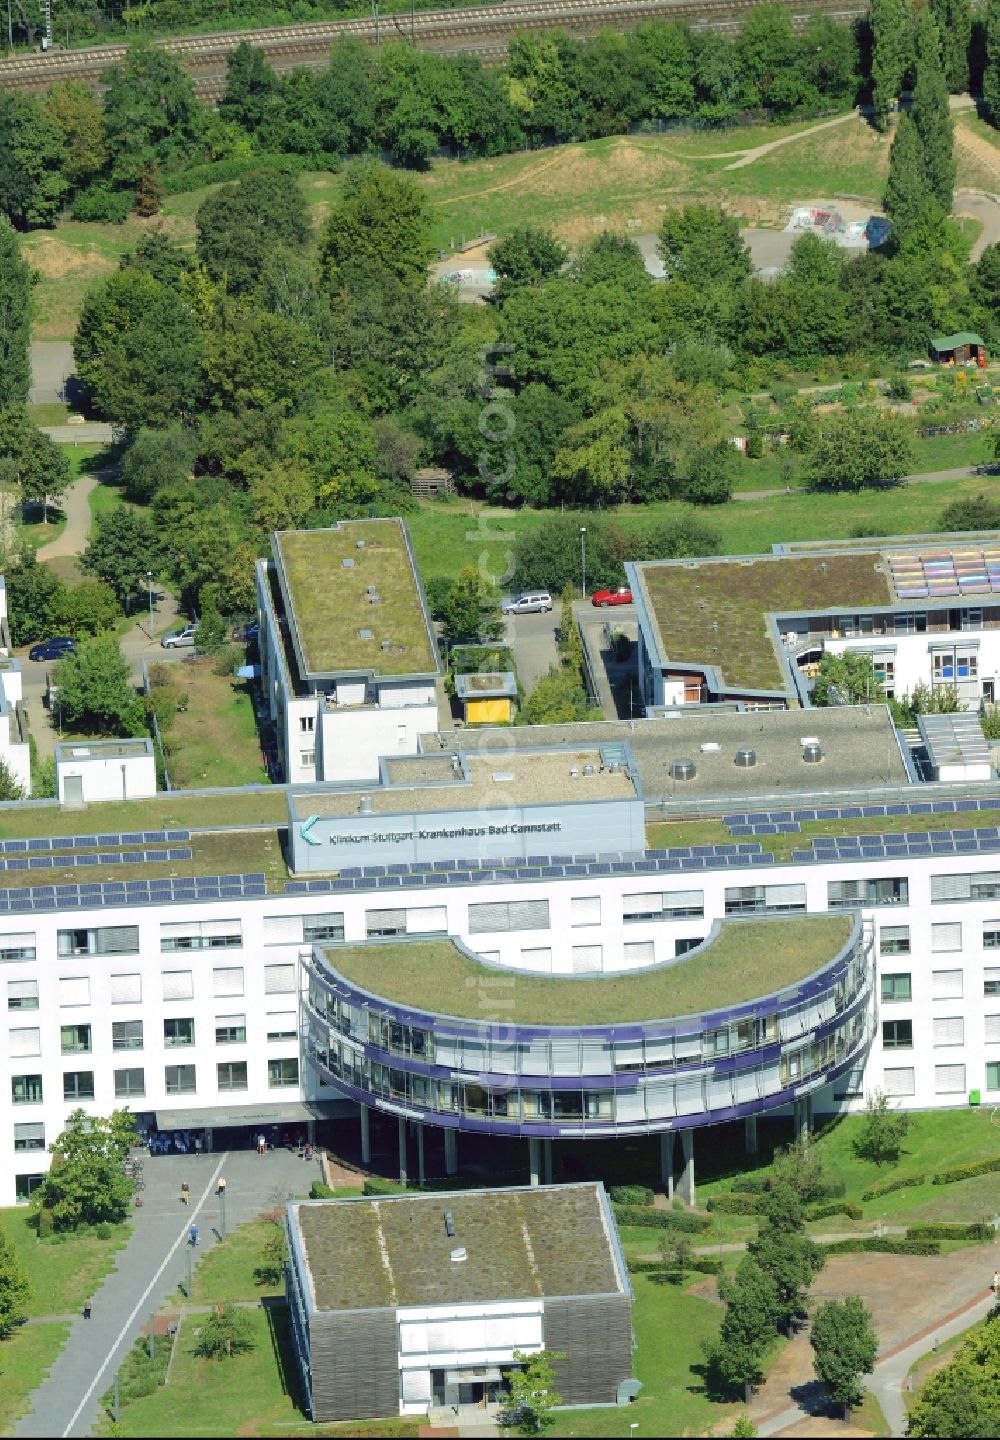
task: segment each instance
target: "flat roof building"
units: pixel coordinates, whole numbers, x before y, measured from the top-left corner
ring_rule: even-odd
[[[429,1409],[500,1401],[517,1351],[529,1355],[544,1348],[566,1357],[556,1363],[556,1388],[566,1405],[614,1404],[632,1373],[631,1290],[612,1211],[601,1183],[542,1188],[458,1191],[290,1204],[287,1211],[289,1258],[287,1288],[295,1346],[312,1418],[319,1422],[426,1413]]]

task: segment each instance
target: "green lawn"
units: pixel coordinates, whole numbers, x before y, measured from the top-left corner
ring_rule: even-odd
[[[91,512],[92,528],[98,519],[110,513],[124,504],[120,488],[112,483],[103,481],[90,492],[88,499],[88,504]]]
[[[37,404],[30,404],[26,407],[29,419],[36,425],[40,427],[59,426],[67,423],[70,412],[69,407],[61,402],[48,402]]]
[[[162,667],[187,697],[187,709],[175,715],[164,734],[166,763],[172,784],[182,789],[267,783],[267,774],[262,762],[251,693],[246,682],[235,679],[231,674],[215,675],[211,657]]]
[[[225,1242],[218,1245],[201,1259],[193,1273],[192,1303],[199,1304],[235,1301],[252,1301],[265,1297],[280,1296],[283,1292],[283,1285],[259,1285],[254,1278],[254,1271],[261,1261],[264,1243],[273,1226],[268,1221],[253,1221],[228,1232]]]
[[[30,1214],[24,1206],[0,1210],[0,1224],[13,1243],[19,1259],[32,1284],[27,1308],[29,1316],[62,1315],[79,1310],[86,1298],[113,1267],[115,1254],[128,1240],[130,1225],[117,1226],[111,1239],[101,1239],[91,1231],[76,1235],[38,1241],[34,1226],[29,1224]]]
[[[30,1395],[42,1382],[59,1353],[69,1333],[69,1326],[65,1323],[49,1323],[22,1327],[0,1345],[0,1434],[9,1434],[14,1424],[27,1410]]]

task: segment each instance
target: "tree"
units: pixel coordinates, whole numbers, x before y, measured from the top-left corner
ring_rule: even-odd
[[[495,631],[499,628],[495,620],[495,597],[491,586],[473,566],[465,566],[440,598],[439,615],[450,644],[465,643],[478,643],[486,630]],[[491,608],[494,612],[494,620],[486,623],[486,614]],[[495,633],[488,638],[498,638]]]
[[[74,341],[74,355],[79,378],[95,404],[108,419],[131,432],[147,426],[163,426],[192,411],[199,390],[202,343],[191,309],[176,291],[145,272],[130,268],[109,276],[90,291],[84,302]]]
[[[223,1359],[237,1354],[251,1352],[256,1346],[251,1320],[245,1311],[234,1305],[218,1304],[202,1325],[195,1353],[199,1357],[209,1359]]]
[[[745,1256],[734,1274],[720,1279],[719,1292],[727,1307],[717,1341],[706,1347],[710,1380],[714,1388],[726,1395],[740,1395],[749,1402],[751,1388],[763,1382],[762,1358],[775,1333],[775,1323],[779,1308],[778,1295],[774,1280],[754,1259]]]
[[[327,360],[323,348],[313,332],[297,321],[232,300],[221,308],[216,324],[205,334],[203,368],[206,389],[213,403],[238,413],[248,409],[280,405],[285,411],[293,410]]]
[[[260,128],[270,99],[277,89],[277,77],[263,51],[250,45],[247,41],[242,41],[227,57],[227,74],[226,87],[218,107],[220,116],[238,125],[250,135],[254,135]]]
[[[870,1160],[879,1166],[885,1163],[896,1163],[899,1159],[902,1143],[909,1129],[910,1117],[905,1111],[891,1105],[889,1098],[883,1090],[877,1089],[866,1096],[866,1108],[863,1126],[860,1134],[854,1143],[855,1152],[859,1157]]]
[[[913,23],[909,0],[871,0],[869,16],[872,35],[872,55],[871,64],[873,117],[877,128],[883,132],[888,130],[892,102],[898,99],[904,87],[904,80],[913,63]]]
[[[971,40],[972,22],[969,0],[929,0],[929,8],[933,13],[941,41],[942,59],[945,80],[948,88],[953,93],[962,93],[969,89],[969,49]]]
[[[80,81],[58,81],[50,87],[44,103],[45,113],[61,133],[62,175],[73,190],[86,186],[104,170],[108,156],[105,126],[101,102],[87,85]]]
[[[907,111],[900,115],[890,152],[889,169],[883,203],[886,213],[892,221],[894,243],[898,245],[909,239],[922,222],[932,197],[928,177],[924,169],[923,148],[913,118]]]
[[[669,279],[683,281],[697,288],[718,288],[734,290],[753,273],[749,249],[741,236],[739,219],[711,206],[696,203],[680,210],[668,211],[661,225],[658,246]]]
[[[132,436],[121,463],[121,482],[127,498],[139,504],[148,504],[160,489],[185,480],[190,473],[198,452],[198,434],[194,429],[175,423],[161,430],[142,429]]]
[[[860,1376],[873,1373],[878,1351],[878,1341],[873,1327],[871,1315],[859,1296],[847,1296],[844,1301],[828,1300],[822,1304],[813,1317],[809,1340],[814,1352],[814,1368],[818,1379],[825,1385],[832,1400],[844,1409],[846,1421],[850,1422],[850,1409],[862,1402],[865,1393]]]
[[[119,1223],[126,1218],[133,1193],[133,1181],[122,1172],[122,1163],[129,1153],[137,1135],[134,1118],[127,1110],[116,1110],[108,1117],[92,1116],[79,1107],[68,1116],[65,1128],[49,1148],[53,1158],[51,1168],[32,1196],[32,1208],[50,1213],[56,1231],[72,1231],[80,1226],[102,1223]]]
[[[583,661],[582,638],[573,614],[573,606],[576,594],[574,587],[567,585],[562,590],[559,635],[559,653],[564,664],[573,665],[579,673]]]
[[[13,476],[19,489],[22,503],[27,506],[41,505],[46,520],[48,502],[58,502],[68,486],[70,477],[69,463],[65,454],[53,440],[32,423],[23,407],[15,407],[0,414],[0,461],[6,462],[5,471]]]
[[[565,1354],[543,1350],[530,1354],[515,1349],[512,1357],[518,1367],[508,1373],[510,1396],[509,1408],[516,1418],[514,1428],[523,1436],[537,1436],[542,1434],[556,1422],[551,1410],[562,1403],[562,1398],[554,1388],[556,1378],[554,1365],[565,1358]]]
[[[980,492],[977,496],[954,501],[943,511],[936,528],[941,531],[954,532],[989,530],[1000,528],[1000,501]]]
[[[49,117],[40,102],[31,96],[9,92],[0,95],[0,209],[18,229],[55,225],[68,188],[62,173],[63,155],[63,139],[61,130]]]
[[[986,60],[982,81],[983,98],[994,126],[1000,124],[1000,0],[987,0],[985,24],[985,40]]]
[[[142,218],[149,218],[157,214],[161,208],[164,192],[157,162],[151,158],[144,164],[136,185],[135,213]]]
[[[31,295],[30,269],[21,255],[17,236],[9,221],[0,215],[0,413],[9,407],[26,404],[31,381],[29,354]]]
[[[0,801],[13,801],[25,798],[23,789],[4,760],[0,758]],[[2,1314],[2,1300],[0,1300],[0,1314]],[[4,1338],[1,1331],[0,1338]]]
[[[819,670],[812,693],[812,702],[818,706],[848,705],[875,702],[884,698],[882,687],[875,673],[873,658],[869,653],[847,650],[840,653],[825,652],[820,659]]]
[[[148,585],[148,574],[157,564],[160,552],[159,539],[147,514],[123,504],[98,517],[93,535],[83,555],[81,563],[84,571],[97,576],[109,585],[126,614],[137,597],[142,597]]]
[[[805,1128],[792,1143],[776,1152],[772,1169],[773,1183],[790,1185],[804,1205],[823,1197],[825,1179],[822,1160],[811,1131]]]
[[[121,270],[134,269],[147,273],[160,283],[181,292],[182,281],[191,272],[191,262],[188,253],[172,240],[160,225],[146,232],[139,240],[134,252],[124,252],[118,265]]]
[[[546,229],[527,226],[517,228],[494,243],[486,254],[497,276],[492,297],[500,304],[517,288],[540,284],[560,270],[565,263],[568,253],[567,248]]]
[[[560,724],[599,718],[601,712],[591,707],[579,676],[568,666],[553,667],[539,681],[527,699],[517,719],[517,724]]]
[[[427,267],[434,252],[431,244],[429,206],[423,191],[409,177],[380,165],[357,163],[346,174],[340,200],[332,207],[320,239],[319,256],[322,276],[327,287],[334,291],[353,280],[377,279],[384,275],[392,276],[409,290],[420,290],[425,284]]]
[[[1000,1433],[1000,1307],[994,1307],[981,1327],[974,1330],[947,1365],[930,1376],[921,1390],[909,1414],[908,1435],[919,1440],[949,1440],[953,1437],[967,1437],[971,1440],[985,1440]]]
[[[678,1272],[682,1287],[687,1273],[691,1266],[694,1254],[693,1246],[689,1237],[679,1230],[664,1230],[661,1235],[659,1248],[661,1260],[665,1267]]]
[[[777,1315],[786,1330],[790,1330],[804,1310],[808,1287],[824,1263],[823,1253],[804,1232],[804,1219],[801,1202],[793,1187],[784,1183],[776,1183],[766,1192],[763,1203],[764,1221],[755,1240],[747,1246],[748,1253],[773,1280],[777,1296]]]
[[[929,190],[945,215],[951,214],[956,174],[953,127],[947,86],[941,58],[941,39],[932,8],[929,4],[919,15],[916,33],[916,80],[910,113],[922,146],[923,162]]]
[[[735,1440],[751,1440],[759,1434],[758,1429],[748,1414],[744,1413],[737,1417],[732,1429],[728,1434]]]
[[[104,114],[108,152],[111,157],[111,177],[116,188],[135,189],[146,166],[155,161],[165,173],[183,163],[192,164],[201,154],[208,112],[196,99],[193,81],[170,55],[150,41],[132,44],[124,58],[105,72]]]
[[[221,186],[204,200],[196,213],[197,254],[212,279],[225,282],[230,293],[248,294],[258,285],[265,262],[278,247],[294,251],[302,248],[309,234],[307,209],[297,178],[271,169],[263,169],[247,173],[236,184]]]
[[[122,655],[116,637],[109,635],[94,638],[82,643],[76,651],[56,663],[53,672],[54,683],[58,686],[60,711],[63,723],[67,728],[93,734],[131,736],[143,732],[143,708],[130,679],[128,664]]]
[[[807,481],[814,489],[855,490],[871,487],[884,487],[896,484],[907,474],[913,463],[912,443],[907,422],[903,417],[880,411],[872,406],[828,416],[821,424],[806,462]]]
[[[8,613],[12,641],[15,646],[22,646],[58,633],[58,622],[63,613],[65,588],[58,578],[47,566],[39,564],[33,548],[25,548],[16,557],[13,564],[5,567]]]
[[[11,1240],[4,1230],[0,1228],[0,1340],[6,1339],[27,1319],[27,1302],[30,1291],[30,1283]]]

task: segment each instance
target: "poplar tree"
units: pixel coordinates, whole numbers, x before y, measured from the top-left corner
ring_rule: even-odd
[[[929,190],[947,216],[952,208],[956,173],[953,126],[941,56],[941,43],[938,28],[930,7],[921,12],[918,22],[916,44],[916,79],[911,110],[913,122],[921,142],[923,165]]]
[[[913,53],[913,28],[909,0],[871,0],[870,19],[873,41],[871,68],[872,78],[872,98],[875,126],[884,133],[888,130],[892,101],[900,96],[908,70],[912,69]]]
[[[932,198],[924,165],[923,148],[912,116],[905,112],[899,118],[889,157],[889,170],[883,203],[886,214],[892,222],[894,242],[899,246],[915,230]]]
[[[10,222],[0,215],[0,411],[12,406],[26,403],[30,384],[29,342],[30,338],[30,270],[21,255],[17,236]]]
[[[943,69],[948,90],[952,93],[963,93],[969,89],[969,50],[971,39],[972,20],[969,0],[929,0],[928,7],[935,19],[940,37]]]
[[[994,125],[1000,124],[1000,0],[988,0],[985,21],[985,64],[982,82],[983,98]]]

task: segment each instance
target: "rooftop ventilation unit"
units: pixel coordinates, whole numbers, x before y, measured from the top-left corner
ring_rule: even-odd
[[[670,762],[668,773],[673,781],[689,781],[696,777],[697,770],[694,762],[688,758]]]
[[[388,652],[391,648],[391,643],[388,639],[384,639],[380,641],[380,648],[382,652]]]
[[[370,590],[366,597],[367,603],[374,605],[379,603],[380,598],[377,592]]]
[[[749,748],[744,748],[736,751],[735,758],[735,765],[740,768],[751,768],[757,765],[757,755],[756,750]]]
[[[702,753],[712,753],[720,751],[721,746],[720,746],[719,742],[705,742],[700,745],[700,749]]]
[[[461,762],[459,757],[456,753],[451,756],[451,768],[453,773],[461,773]]]
[[[358,638],[364,640],[370,640],[374,638],[374,631],[363,628],[358,630]]]
[[[344,557],[341,561],[342,568],[347,569],[354,568],[355,562],[353,558],[348,557]]]
[[[490,778],[497,783],[509,783],[514,781],[515,777],[512,772],[494,772]]]
[[[583,767],[583,774],[585,777],[594,775],[595,771],[595,765],[587,763]]]
[[[367,586],[367,592],[369,596],[377,595],[377,586],[374,584],[372,584]]]
[[[443,1211],[443,1216],[445,1227],[447,1238],[455,1238],[456,1232],[453,1214],[450,1210]]]
[[[800,743],[803,747],[812,745],[817,747],[820,743],[819,737],[813,736],[807,736],[805,737],[800,737]]]
[[[361,551],[365,549],[366,542],[361,539],[355,541],[357,551]]]
[[[578,766],[574,765],[570,767],[570,777],[576,779],[579,775],[579,770]]]
[[[450,1259],[452,1263],[464,1263],[467,1259],[467,1249],[464,1247],[456,1247],[450,1251]]]
[[[374,813],[374,808],[372,798],[366,795],[362,795],[359,802],[358,813],[369,816]]]
[[[802,754],[802,758],[803,762],[811,764],[821,762],[823,758],[822,746],[817,742],[810,742],[803,745]]]

